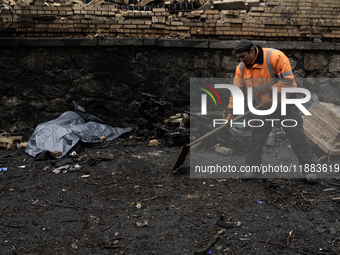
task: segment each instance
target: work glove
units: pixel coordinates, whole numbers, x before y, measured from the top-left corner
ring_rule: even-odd
[[[270,109],[272,106],[272,97],[267,93],[266,95],[261,98],[260,108],[264,110]]]

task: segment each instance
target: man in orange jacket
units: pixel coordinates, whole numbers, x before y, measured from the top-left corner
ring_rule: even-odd
[[[234,49],[234,53],[240,61],[235,73],[234,84],[245,92],[248,87],[253,87],[253,99],[261,109],[270,109],[273,103],[272,96],[273,88],[277,88],[278,95],[278,99],[282,98],[280,94],[282,87],[297,87],[288,57],[282,52],[278,50],[269,48],[263,48],[258,45],[254,45],[251,41],[242,39]],[[260,116],[264,119],[275,119],[279,120],[286,119],[293,119],[298,124],[294,127],[284,127],[284,130],[293,150],[299,161],[299,165],[312,164],[312,153],[307,140],[303,127],[303,122],[298,108],[292,104],[287,104],[287,112],[285,116],[281,116],[281,110],[278,102],[278,107],[272,114],[265,116]],[[252,135],[246,157],[247,164],[252,165],[262,165],[262,151],[266,141],[272,129],[272,123],[265,121],[263,127],[254,127],[252,130]],[[307,182],[312,183],[316,182],[315,175],[305,174]],[[227,112],[231,114],[233,107],[233,98],[231,94]],[[296,98],[294,94],[286,94],[291,98]]]

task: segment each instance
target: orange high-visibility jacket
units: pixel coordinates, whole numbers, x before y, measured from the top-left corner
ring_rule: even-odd
[[[297,87],[289,60],[287,56],[282,52],[278,50],[270,48],[263,48],[263,64],[259,64],[255,63],[251,68],[247,69],[242,61],[239,65],[236,70],[234,81],[234,85],[235,85],[242,89],[245,94],[246,88],[251,87],[253,88],[253,98],[259,105],[264,98],[272,95],[272,88],[277,86],[278,90],[278,99],[280,103],[281,96],[280,92],[282,87]],[[228,109],[233,109],[233,99],[232,94],[229,101]]]

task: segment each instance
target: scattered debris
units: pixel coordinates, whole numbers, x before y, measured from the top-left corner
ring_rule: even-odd
[[[149,146],[158,146],[158,140],[153,139],[155,140],[150,140],[149,142]]]
[[[141,93],[143,98],[139,108],[141,115],[145,117],[145,119],[149,122],[145,125],[147,129],[151,129],[152,124],[155,123],[161,123],[165,117],[165,116],[169,116],[169,109],[168,109],[171,104],[168,102],[153,95],[146,93]]]
[[[71,246],[72,249],[77,250],[78,248],[78,246],[76,244],[72,243]]]
[[[215,234],[211,241],[208,242],[204,248],[194,251],[194,254],[200,254],[205,252],[209,250],[214,243],[216,243],[216,242],[219,238],[225,236],[223,235],[222,235],[225,231],[224,227],[223,229],[219,230],[217,234]]]
[[[136,224],[137,228],[141,228],[147,226],[148,226],[148,222],[149,221],[145,220],[141,222],[136,222]]]
[[[28,143],[26,142],[20,142],[22,143],[17,143],[17,149],[25,149],[26,148]]]
[[[17,144],[22,142],[22,136],[0,136],[0,147],[6,148],[9,149],[13,149],[17,148]]]
[[[181,144],[182,137],[182,133],[180,132],[170,132],[172,133],[167,133],[165,136],[165,145],[171,147],[176,146]]]
[[[68,169],[69,169],[73,166],[69,164],[67,164],[62,166],[61,166],[51,171],[54,173],[59,174],[62,170],[64,174],[65,173],[66,173]]]
[[[250,241],[250,238],[248,237],[242,237],[238,240],[243,241]]]
[[[51,166],[45,166],[43,169],[43,171],[45,171],[51,168],[49,167]]]
[[[293,231],[292,229],[289,233],[288,237],[287,238],[286,245],[289,246],[290,242],[290,238],[293,232]]]
[[[60,151],[53,151],[52,153],[53,157],[58,158],[62,156],[62,152]]]
[[[220,10],[230,10],[247,11],[251,11],[252,8],[261,6],[266,3],[260,3],[260,0],[195,0],[191,1],[177,0],[111,0],[87,0],[83,1],[79,0],[75,0],[62,2],[57,2],[50,0],[46,0],[42,2],[43,6],[58,7],[63,6],[61,7],[69,6],[72,4],[79,4],[77,5],[86,4],[89,6],[105,6],[114,5],[118,9],[124,11],[132,10],[146,11],[150,11],[156,8],[160,9],[164,8],[164,10],[172,12],[198,11],[207,10],[211,10],[215,9]],[[3,10],[7,10],[11,6],[19,5],[28,6],[36,3],[32,0],[19,1],[15,0],[8,0],[7,6],[0,8]]]
[[[334,227],[330,227],[330,234],[331,234],[335,235],[337,232],[335,228]]]
[[[233,149],[224,147],[223,146],[219,146],[215,148],[215,152],[216,152],[226,155],[232,155],[233,153]]]
[[[257,203],[261,205],[265,204],[265,202],[261,201],[256,201]]]
[[[75,158],[79,157],[79,156],[76,151],[71,151],[73,152],[69,153],[69,156]]]
[[[105,136],[101,136],[99,139],[99,143],[100,142],[102,143],[106,141],[106,137]]]
[[[185,113],[179,113],[172,115],[172,108],[170,103],[153,95],[145,93],[142,93],[143,99],[139,107],[139,111],[146,121],[143,125],[138,126],[134,131],[134,138],[146,140],[158,140],[159,145],[162,138],[162,142],[167,146],[171,147],[175,146],[182,145],[189,142],[189,134],[190,132],[189,127],[190,123],[189,114]],[[150,145],[151,146],[158,146],[156,145]]]
[[[31,203],[33,204],[37,204],[39,202],[39,198],[35,200]]]
[[[222,216],[216,223],[217,226],[227,229],[234,227],[234,224],[231,222],[226,222],[222,219],[224,218]]]
[[[147,253],[172,254],[175,246],[189,254],[209,246],[202,254],[211,249],[213,254],[230,254],[234,251],[244,254],[259,250],[263,253],[279,253],[296,254],[301,250],[309,254],[319,253],[319,246],[326,252],[337,254],[339,241],[337,237],[338,226],[334,225],[338,216],[337,207],[340,200],[331,200],[339,196],[339,179],[324,179],[321,185],[311,187],[301,181],[293,179],[276,179],[278,186],[267,186],[268,183],[255,180],[246,181],[234,179],[196,179],[176,177],[176,184],[170,181],[175,178],[165,170],[170,167],[166,162],[175,156],[176,150],[165,147],[147,147],[144,143],[126,136],[113,141],[108,149],[98,151],[116,154],[115,162],[106,160],[95,167],[84,165],[84,171],[73,174],[69,168],[65,174],[56,175],[50,171],[63,163],[76,166],[72,161],[80,158],[89,159],[89,155],[97,153],[99,145],[90,146],[79,153],[78,158],[64,157],[60,159],[40,162],[16,150],[3,149],[0,153],[1,167],[8,167],[8,172],[0,172],[1,180],[2,203],[0,209],[4,231],[13,234],[6,237],[9,245],[17,237],[24,237],[23,228],[40,235],[44,226],[47,232],[60,237],[60,242],[54,243],[47,239],[42,243],[37,239],[32,238],[31,243],[21,243],[22,247],[38,247],[30,252],[39,252],[39,247],[50,245],[52,249],[64,252],[59,243],[63,243],[72,254],[71,243],[78,245],[78,254],[95,253],[106,245],[115,252],[129,254],[142,249]],[[286,243],[289,232],[295,227],[290,222],[295,220],[302,222],[298,227],[300,233],[308,233],[306,237],[313,241],[312,247],[292,231],[287,247]],[[51,222],[51,216],[61,226],[67,229],[76,229],[72,240],[67,236],[58,236],[58,231]],[[289,155],[286,149],[287,142],[283,144],[278,144],[277,152],[285,156]],[[221,214],[228,214],[224,221],[228,228],[215,224]],[[257,205],[256,201],[249,203],[252,199],[261,199],[271,207]],[[259,214],[259,209],[268,211],[268,217],[252,217]],[[89,233],[95,233],[96,239],[80,239]],[[164,173],[157,174],[149,169],[151,164]],[[231,164],[241,164],[236,156],[229,159]],[[100,219],[99,223],[89,219],[91,214]],[[291,218],[281,212],[282,208],[290,212]],[[27,207],[20,206],[21,201],[27,201]],[[219,229],[226,229],[222,234],[216,234]],[[144,233],[148,240],[137,237]],[[25,164],[28,170],[16,167]],[[168,241],[156,237],[171,237]],[[27,215],[31,216],[28,222],[24,220]],[[264,225],[269,231],[261,232]],[[50,170],[42,171],[47,164]],[[140,159],[131,155],[142,155]],[[111,216],[106,218],[107,212],[111,212]],[[142,206],[138,210],[138,200]],[[319,228],[310,228],[315,224]],[[320,199],[314,199],[320,194]],[[151,235],[157,231],[157,236]],[[144,219],[149,221],[146,225]]]
[[[337,189],[335,188],[327,188],[329,189],[324,189],[323,192],[330,191],[335,191]]]
[[[83,167],[78,164],[76,164],[69,170],[73,170],[76,171],[81,169]]]
[[[216,250],[222,250],[224,248],[222,247],[224,246],[220,245],[216,247]]]
[[[164,122],[165,126],[172,127],[180,127],[178,126],[184,127],[188,126],[188,125],[190,121],[189,115],[186,113],[178,113],[174,115],[169,117],[169,118],[164,120]]]

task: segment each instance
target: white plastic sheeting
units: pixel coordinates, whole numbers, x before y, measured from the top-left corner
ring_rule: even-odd
[[[41,153],[58,151],[62,152],[62,157],[69,152],[70,149],[79,141],[87,143],[94,143],[99,142],[99,137],[104,136],[106,137],[106,141],[111,141],[124,133],[131,131],[133,127],[126,127],[122,128],[118,127],[114,127],[104,124],[92,121],[86,122],[83,117],[76,112],[68,111],[56,119],[38,125],[29,140],[25,152],[34,157]],[[87,115],[90,116],[95,117],[91,115]]]

